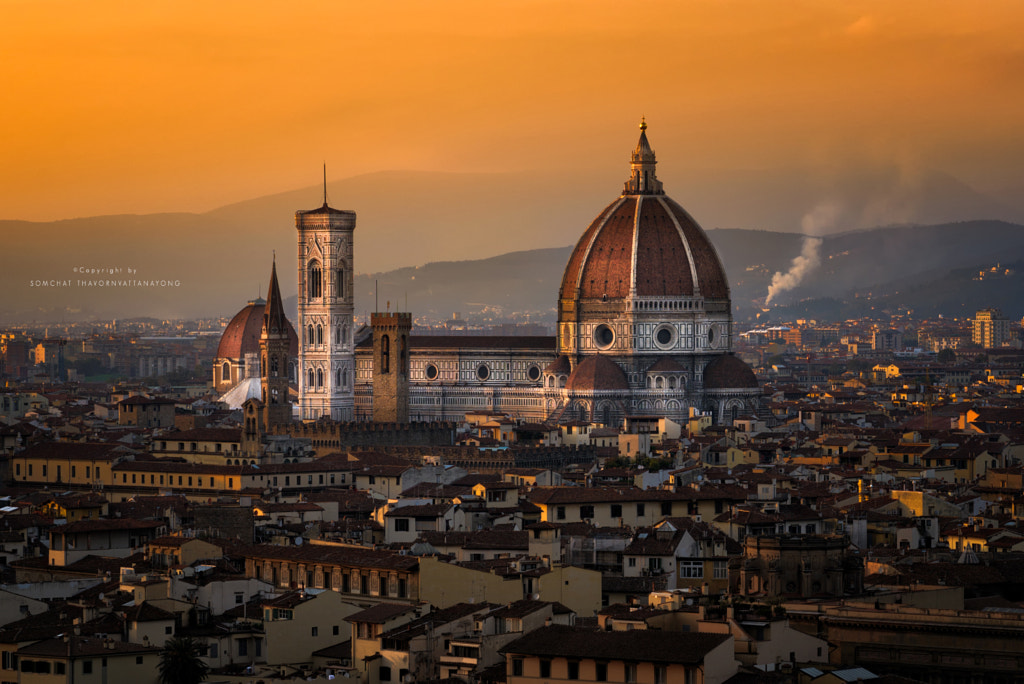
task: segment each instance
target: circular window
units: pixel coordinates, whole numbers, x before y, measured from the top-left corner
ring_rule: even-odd
[[[594,340],[597,347],[604,349],[608,348],[613,344],[615,337],[613,330],[608,326],[604,324],[600,324],[594,331]]]
[[[438,377],[439,373],[438,368],[433,364],[428,364],[425,369],[425,375],[428,380],[434,380]]]
[[[654,335],[655,345],[662,349],[668,349],[674,346],[676,341],[676,333],[672,326],[666,324],[656,328]]]
[[[476,374],[479,380],[486,380],[489,376],[489,368],[485,365],[481,364],[477,369]]]
[[[709,345],[714,344],[716,336],[715,328],[709,326],[708,333],[708,341]]]
[[[527,373],[527,377],[532,381],[537,381],[541,376],[541,372],[538,366],[533,365],[528,368]]]

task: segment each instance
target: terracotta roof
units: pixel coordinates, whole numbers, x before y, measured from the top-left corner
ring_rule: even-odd
[[[576,391],[585,390],[595,391],[610,390],[628,390],[629,386],[625,374],[619,366],[607,356],[601,355],[595,355],[586,358],[580,362],[570,376],[566,384],[567,389]]]
[[[703,379],[705,389],[732,389],[759,388],[760,384],[753,372],[747,364],[737,357],[731,354],[723,354],[713,360],[705,367]]]
[[[156,520],[112,519],[99,519],[97,520],[84,520],[64,525],[59,525],[51,528],[51,532],[62,534],[70,534],[117,530],[148,529],[155,529],[166,525],[162,521]]]
[[[210,441],[233,442],[241,441],[241,428],[224,428],[204,427],[181,431],[174,431],[165,433],[156,438],[156,441]]]
[[[378,624],[382,624],[395,617],[416,610],[415,606],[404,604],[380,603],[364,610],[348,616],[344,619],[349,622],[362,622]]]
[[[142,604],[132,607],[125,612],[125,617],[128,621],[139,622],[145,622],[175,620],[175,615],[148,602],[143,602]]]
[[[30,656],[63,658],[89,656],[110,656],[130,654],[158,654],[162,651],[160,647],[109,640],[105,640],[94,637],[78,636],[70,636],[66,642],[62,637],[38,642],[22,648],[17,651],[18,655],[23,657]]]
[[[122,445],[109,443],[46,442],[45,442],[29,447],[17,454],[15,458],[45,458],[55,461],[80,460],[104,460],[114,458],[120,453],[130,453]]]
[[[598,658],[631,662],[671,663],[694,665],[701,664],[708,653],[730,639],[731,635],[701,633],[643,630],[601,632],[581,630],[559,625],[552,625],[534,631],[500,649],[502,653],[571,658]]]
[[[256,545],[247,547],[239,554],[247,558],[299,562],[313,562],[328,565],[334,564],[353,567],[384,568],[400,570],[412,570],[418,566],[418,559],[412,556],[404,556],[391,552],[374,550],[353,546],[333,546],[310,544],[299,546]]]
[[[646,370],[647,373],[658,372],[683,372],[685,370],[680,364],[668,357],[663,357]]]

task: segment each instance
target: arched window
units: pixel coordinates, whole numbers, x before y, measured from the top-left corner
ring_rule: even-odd
[[[323,345],[323,328],[319,323],[316,327],[316,345]]]
[[[341,379],[340,386],[347,388],[348,385],[347,368],[343,368],[341,374]]]
[[[656,389],[662,389],[663,387],[663,383],[664,379],[661,376],[657,377],[655,381],[655,385]]]
[[[389,336],[383,335],[381,338],[381,364],[380,373],[390,373],[390,343]]]
[[[345,292],[344,284],[345,270],[340,268],[335,271],[335,296],[340,299],[344,298],[344,290]]]
[[[308,388],[311,388],[315,386],[315,375],[314,371],[311,367],[308,371]]]
[[[226,381],[230,380],[230,364],[227,362],[223,362],[221,370],[221,377],[222,381]],[[5,397],[5,405],[7,401]],[[7,408],[6,404],[5,406],[5,410]]]
[[[336,345],[340,345],[344,344],[344,339],[342,335],[342,326],[338,325],[335,330],[335,337],[334,342]]]
[[[670,377],[669,380],[669,389],[676,389],[677,385],[677,379],[674,377]]]
[[[279,374],[279,361],[277,355],[272,355],[270,358],[270,373],[272,377],[277,377]]]
[[[316,374],[316,384],[317,388],[321,388],[323,386],[324,378],[322,369],[317,369]]]
[[[341,369],[337,369],[335,375],[335,384],[338,388],[342,386],[342,373]]]
[[[314,260],[309,262],[307,280],[307,286],[308,297],[313,299],[322,297],[322,270],[318,261]]]
[[[307,328],[307,336],[306,340],[307,346],[313,345],[315,342],[314,332],[314,328],[312,324],[309,324]]]

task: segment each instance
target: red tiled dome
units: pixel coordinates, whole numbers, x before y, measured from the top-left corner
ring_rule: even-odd
[[[637,297],[681,297],[700,296],[710,299],[729,299],[729,290],[726,275],[718,255],[704,231],[678,203],[663,195],[622,196],[608,206],[590,225],[577,244],[565,269],[560,292],[560,299],[626,298],[634,284]]]
[[[711,361],[704,369],[703,381],[705,389],[734,389],[757,388],[761,386],[755,375],[748,365],[737,357],[731,354],[727,354],[718,357]]]
[[[568,374],[571,370],[571,363],[567,356],[561,354],[557,359],[548,365],[544,370],[544,372],[557,374],[562,373]]]
[[[578,391],[582,390],[597,391],[608,390],[628,390],[629,386],[624,372],[616,363],[606,356],[600,355],[594,355],[586,358],[579,363],[568,379],[565,389]]]
[[[640,140],[631,157],[631,176],[619,198],[606,207],[590,225],[577,244],[565,269],[560,292],[560,300],[609,299],[626,298],[632,293],[639,297],[699,297],[716,300],[729,300],[729,289],[725,272],[717,253],[704,231],[682,207],[663,193],[662,184],[655,176],[656,158],[646,136],[646,123],[642,123]]]
[[[250,302],[234,316],[222,335],[217,351],[216,358],[227,358],[240,359],[244,357],[246,353],[258,353],[260,337],[262,329],[265,301],[261,298]],[[298,342],[297,335],[291,323],[287,322],[289,338],[289,356],[298,357]]]

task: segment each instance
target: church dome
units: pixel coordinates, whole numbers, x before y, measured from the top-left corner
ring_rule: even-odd
[[[571,391],[614,391],[629,390],[629,385],[623,370],[616,363],[606,356],[602,355],[588,356],[577,365],[575,369],[569,377],[566,388]]]
[[[248,353],[259,353],[259,345],[263,322],[265,300],[260,298],[251,301],[233,317],[223,333],[217,351],[216,358],[242,359]],[[297,335],[292,325],[288,321],[289,347],[289,355],[295,358],[298,354],[298,342]]]
[[[731,354],[719,355],[705,367],[703,379],[705,389],[742,389],[759,388],[760,385],[754,373],[748,365],[737,357]]]
[[[646,137],[646,124],[642,122],[640,140],[631,157],[631,176],[621,196],[606,207],[590,225],[575,246],[564,273],[560,291],[561,301],[597,300],[602,301],[640,297],[688,298],[693,297],[715,300],[729,300],[729,289],[725,271],[715,249],[701,227],[679,204],[665,195],[654,173],[655,157]]]

